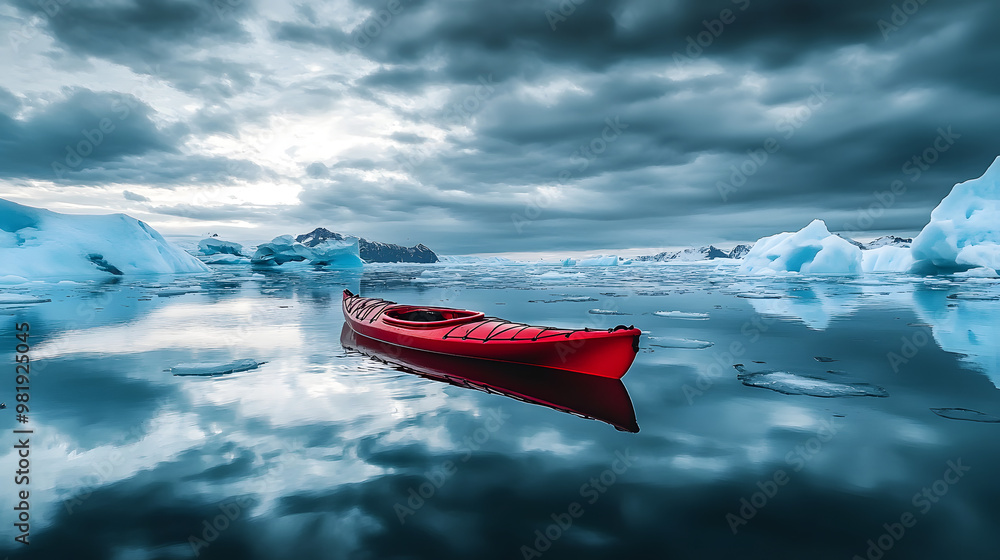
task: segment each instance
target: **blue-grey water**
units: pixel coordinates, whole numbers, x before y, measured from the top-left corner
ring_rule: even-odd
[[[439,265],[383,265],[347,272],[219,267],[210,275],[2,287],[0,351],[5,356],[0,423],[5,429],[0,461],[3,499],[0,554],[15,558],[87,559],[236,558],[244,559],[729,558],[791,559],[996,558],[1000,549],[999,418],[1000,414],[1000,284],[991,280],[907,276],[763,279],[740,278],[731,266],[580,267]],[[532,403],[426,379],[342,347],[341,290],[403,302],[461,307],[532,324],[603,327],[632,323],[645,331],[636,361],[624,380],[639,432],[615,430],[616,418],[588,419]],[[30,324],[30,398],[26,424],[16,422],[14,361],[18,323]],[[30,429],[30,484],[14,484],[18,461],[14,429]],[[30,490],[30,546],[17,543],[18,491]],[[235,363],[242,372],[197,376],[199,366]],[[18,295],[50,301],[18,304]]]

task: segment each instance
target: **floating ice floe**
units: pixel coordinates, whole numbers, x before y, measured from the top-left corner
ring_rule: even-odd
[[[986,292],[957,292],[947,296],[947,299],[955,300],[974,301],[996,301],[1000,300],[1000,293]]]
[[[186,287],[166,288],[157,292],[157,297],[166,297],[177,296],[192,293],[197,293],[202,291],[201,286],[190,286]]]
[[[198,255],[199,259],[206,264],[227,265],[242,264],[246,264],[250,262],[249,258],[244,256],[231,254],[217,253],[218,254],[206,255]]]
[[[670,318],[694,320],[702,320],[709,319],[709,314],[705,313],[674,311],[655,311],[653,315]]]
[[[572,302],[589,302],[600,301],[597,299],[592,297],[586,296],[567,296],[560,299],[548,300],[529,300],[529,303],[549,303]]]
[[[815,220],[798,232],[787,232],[760,239],[744,258],[739,270],[743,274],[770,274],[788,272],[811,274],[859,274],[862,270],[862,251],[841,237],[831,234],[822,220]]]
[[[986,423],[1000,423],[1000,418],[977,411],[963,408],[932,408],[931,411],[937,415],[947,419]]]
[[[992,268],[984,267],[977,267],[966,271],[954,273],[953,276],[961,278],[996,278],[1000,277],[1000,271]]]
[[[767,389],[789,395],[801,395],[825,398],[852,397],[889,397],[888,393],[884,388],[839,374],[827,374],[827,376],[799,374],[783,371],[770,371],[748,372],[742,364],[737,364],[738,378],[744,385]]]
[[[0,294],[0,305],[20,305],[35,304],[51,302],[51,299],[46,298],[42,298],[21,294]]]
[[[176,376],[211,376],[228,374],[252,370],[257,368],[267,362],[258,362],[252,359],[241,359],[230,362],[220,363],[189,363],[179,364],[167,370]]]
[[[290,235],[275,237],[271,242],[260,245],[251,259],[252,263],[260,265],[280,265],[291,262],[305,262],[313,265],[324,266],[330,268],[355,268],[363,266],[363,262],[360,257],[358,238],[347,238],[343,240],[336,240],[330,239],[310,247],[298,242]]]
[[[665,348],[690,349],[704,349],[714,346],[713,342],[685,338],[663,337],[650,337],[650,346]]]
[[[0,199],[0,260],[3,264],[5,276],[17,276],[25,278],[61,278],[87,276],[126,275],[152,273],[188,273],[209,271],[208,267],[182,249],[168,242],[155,230],[143,222],[122,214],[100,215],[68,215],[22,205]]]

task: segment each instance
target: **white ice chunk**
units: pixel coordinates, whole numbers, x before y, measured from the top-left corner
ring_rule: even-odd
[[[68,215],[22,205],[0,199],[0,260],[4,276],[18,276],[26,278],[61,278],[85,276],[127,275],[149,273],[184,273],[209,271],[208,267],[182,249],[168,242],[149,225],[123,214],[97,215]]]
[[[783,371],[748,372],[739,364],[736,368],[740,371],[738,378],[744,385],[754,387],[763,388],[789,395],[802,395],[826,398],[849,397],[889,397],[888,393],[884,388],[845,376],[826,374],[825,376],[801,374]]]
[[[239,264],[245,264],[250,262],[250,259],[246,257],[238,255],[218,253],[219,254],[207,255],[199,255],[198,258],[207,264],[218,264],[222,265]]]
[[[862,270],[867,273],[876,272],[893,272],[904,273],[909,271],[912,267],[914,263],[911,248],[885,245],[878,248],[862,251]]]
[[[957,277],[974,278],[996,278],[1000,275],[1000,271],[986,267],[978,267],[962,272],[956,273],[953,275]]]
[[[328,239],[312,247],[296,242],[290,234],[274,238],[271,242],[260,245],[251,259],[254,264],[281,265],[290,262],[306,262],[316,265],[322,265],[331,268],[357,268],[363,265],[359,251],[359,239],[351,237],[341,240]]]
[[[916,264],[914,270],[922,272],[961,271],[976,267],[985,267],[1000,271],[1000,157],[998,157],[982,177],[957,184],[932,212],[930,221],[913,241],[912,249]]]
[[[694,320],[704,320],[709,318],[709,314],[705,313],[674,311],[657,311],[652,314],[657,316],[671,318]]]
[[[694,339],[674,337],[647,337],[651,342],[648,344],[651,346],[665,348],[692,349],[705,349],[713,346],[714,342],[705,341]]]
[[[216,238],[205,238],[198,242],[198,250],[203,255],[227,254],[230,255],[242,255],[243,248],[241,244],[223,240]]]
[[[597,308],[599,309],[590,309],[589,312],[590,314],[601,315],[611,315],[615,316],[620,315],[629,315],[631,314],[615,310],[607,310]]]
[[[793,233],[786,232],[760,239],[745,257],[739,269],[743,274],[770,274],[784,272],[794,272],[808,274],[859,274],[862,270],[862,253],[860,249],[838,236],[831,234],[822,220],[815,220],[801,230]]]

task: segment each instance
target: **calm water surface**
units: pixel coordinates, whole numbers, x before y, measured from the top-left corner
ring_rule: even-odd
[[[3,288],[3,293],[36,296],[49,303],[0,305],[0,353],[15,355],[15,323],[30,323],[31,370],[29,423],[15,421],[13,366],[4,377],[0,491],[11,505],[19,489],[30,488],[30,546],[16,544],[15,511],[8,505],[0,525],[0,556],[55,559],[256,558],[512,558],[997,558],[1000,486],[996,481],[1000,427],[1000,284],[987,280],[888,276],[773,280],[738,278],[730,266],[593,267],[374,266],[357,273],[218,268],[212,275],[124,280],[118,283],[32,284]],[[606,328],[625,323],[643,328],[642,348],[618,395],[612,412],[594,407],[594,394],[567,395],[565,406],[597,419],[421,377],[342,347],[342,289],[402,302],[465,307],[525,323]],[[223,375],[173,375],[172,367],[237,361],[264,362],[255,369]],[[17,486],[14,429],[30,427],[30,486]]]

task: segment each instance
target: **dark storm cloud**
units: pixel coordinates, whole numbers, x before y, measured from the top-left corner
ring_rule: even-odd
[[[15,114],[21,108],[21,102],[19,98],[3,87],[0,87],[0,113],[7,115]]]
[[[873,229],[917,230],[953,183],[979,176],[1000,151],[989,123],[1000,121],[1000,77],[991,70],[1000,53],[994,34],[1000,4],[962,0],[950,3],[766,0],[555,2],[494,2],[354,0],[354,12],[331,12],[320,4],[302,3],[280,16],[243,1],[218,1],[69,3],[43,24],[61,49],[48,54],[55,65],[68,58],[101,58],[165,80],[204,104],[187,123],[163,130],[137,119],[136,141],[109,153],[99,166],[73,171],[87,181],[126,180],[164,184],[278,176],[275,171],[207,156],[185,158],[179,152],[186,142],[215,134],[254,144],[240,132],[247,123],[264,127],[278,114],[325,116],[373,105],[392,114],[392,125],[372,128],[387,147],[355,146],[342,157],[296,159],[292,180],[301,183],[300,206],[280,211],[305,226],[332,213],[369,231],[348,232],[379,238],[378,227],[395,236],[418,230],[443,251],[490,251],[685,244],[705,239],[746,240],[805,225],[812,217],[824,217],[835,230],[848,224],[896,180],[908,187],[869,227]],[[3,176],[35,176],[52,155],[18,157],[0,154]],[[0,92],[3,126],[30,140],[27,124],[13,120],[22,100]],[[363,68],[363,73],[325,68],[289,78],[284,66],[312,59]],[[542,188],[556,188],[563,195],[539,210],[530,208]],[[947,151],[932,152],[940,129],[954,131]],[[300,52],[302,60],[275,57],[278,48]],[[770,139],[778,148],[762,162],[759,155]],[[15,0],[25,14],[38,9],[30,0]],[[522,229],[513,224],[529,212],[536,216]],[[611,142],[607,123],[621,123]],[[197,218],[197,211],[165,210]],[[455,237],[456,227],[473,233]]]
[[[567,247],[571,240],[558,240],[560,228],[609,230],[600,241],[613,245],[643,245],[631,228],[614,228],[612,224],[703,215],[708,223],[728,214],[748,214],[763,209],[810,208],[836,228],[851,224],[845,216],[867,207],[894,181],[904,181],[909,190],[879,217],[881,227],[920,229],[931,209],[955,183],[981,174],[999,151],[989,126],[1000,114],[990,95],[1000,87],[1000,78],[986,70],[1000,53],[990,24],[1000,16],[1000,8],[982,3],[908,4],[904,13],[892,3],[727,0],[707,3],[588,2],[559,17],[557,5],[522,2],[484,5],[472,10],[449,4],[403,4],[400,12],[377,26],[367,22],[346,31],[304,21],[277,34],[278,39],[356,52],[383,65],[360,81],[365,87],[399,93],[447,84],[453,93],[438,112],[417,114],[415,122],[467,126],[474,134],[447,138],[452,149],[430,154],[411,150],[381,162],[388,168],[406,171],[421,184],[487,194],[507,189],[524,194],[541,185],[571,185],[584,204],[545,207],[532,235],[516,236],[509,217],[525,208],[519,200],[469,202],[460,197],[433,196],[422,190],[397,190],[393,204],[367,204],[364,193],[357,194],[362,213],[396,212],[397,207],[444,208],[488,235],[504,231],[523,248]],[[606,118],[619,118],[629,129],[589,164],[582,164],[580,149],[599,137]],[[540,85],[561,77],[581,87],[545,100],[511,92],[525,86]],[[786,215],[756,229],[732,226],[729,235],[767,235],[779,227],[802,227],[813,215],[798,221]],[[470,99],[480,77],[489,76],[497,91],[466,114],[453,108]],[[309,186],[301,199],[308,204],[342,200],[343,182],[337,187]],[[773,138],[779,147],[763,165],[749,164],[750,176],[733,173]],[[670,71],[690,71],[708,62],[722,70],[678,79]],[[707,169],[691,172],[692,162],[705,157],[718,161]],[[946,151],[933,150],[942,129],[950,140]],[[480,250],[510,249],[509,239]],[[366,3],[376,13],[387,6],[375,1]],[[568,183],[556,179],[567,169],[572,173]],[[722,223],[705,229],[728,231]],[[580,243],[595,247],[594,237]],[[743,83],[756,75],[758,84]]]
[[[892,23],[892,3],[875,3],[858,0],[837,3],[793,0],[714,0],[707,2],[650,2],[631,0],[573,3],[518,1],[501,3],[480,3],[474,10],[461,1],[422,3],[402,1],[397,14],[386,17],[387,3],[375,0],[356,3],[373,11],[373,16],[350,30],[308,22],[272,23],[273,34],[281,40],[355,51],[380,62],[400,64],[415,63],[431,57],[445,57],[449,75],[469,78],[469,70],[485,63],[503,76],[530,74],[541,60],[583,69],[604,70],[623,61],[673,59],[673,54],[724,56],[755,60],[766,68],[793,64],[816,52],[826,53],[846,45],[861,44],[877,46],[886,40],[878,20]],[[976,16],[987,40],[987,17],[997,11],[970,0],[925,8],[936,13],[923,21],[917,17],[887,35],[895,41],[915,41],[949,21]],[[687,52],[687,37],[695,39],[702,31],[715,34]]]
[[[7,176],[33,176],[56,180],[68,174],[121,159],[127,156],[138,156],[153,152],[174,152],[177,141],[184,133],[181,129],[163,130],[157,127],[150,118],[154,110],[132,95],[76,89],[68,92],[65,99],[43,107],[23,120],[17,120],[8,114],[0,114],[0,172]]]
[[[189,133],[188,127],[181,124],[159,127],[153,120],[155,110],[135,96],[116,92],[95,92],[84,88],[65,91],[65,98],[34,110],[25,119],[17,119],[6,113],[0,113],[0,178],[31,178],[71,184],[133,183],[159,185],[171,185],[189,181],[227,181],[230,177],[259,178],[263,172],[256,164],[206,156],[181,156],[179,148]]]
[[[250,37],[239,20],[250,10],[249,2],[234,0],[127,0],[120,1],[98,0],[90,2],[60,2],[58,12],[42,20],[54,37],[72,53],[103,58],[132,67],[151,66],[173,59],[177,48],[228,42],[245,42]],[[11,0],[25,15],[38,12],[38,3],[31,0]]]
[[[261,66],[226,61],[216,56],[202,56],[206,52],[225,52],[237,45],[247,45],[252,38],[241,22],[254,11],[250,0],[126,0],[122,2],[108,1],[59,3],[59,10],[49,17],[41,18],[44,28],[64,50],[50,53],[55,62],[76,66],[89,57],[99,58],[131,68],[134,72],[167,80],[180,90],[195,93],[208,99],[225,99],[251,90],[265,71]],[[14,5],[26,15],[36,13],[39,9],[34,0],[14,0]]]

